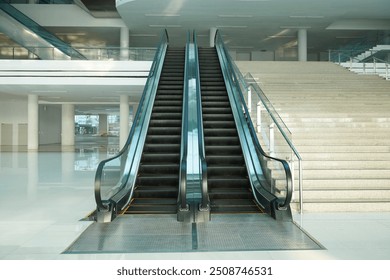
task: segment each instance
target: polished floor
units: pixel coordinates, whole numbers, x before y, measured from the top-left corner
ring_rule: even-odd
[[[93,188],[95,169],[100,160],[107,158],[118,150],[114,142],[108,149],[92,145],[92,142],[80,141],[75,148],[62,149],[54,146],[41,147],[39,152],[29,152],[9,147],[2,147],[0,153],[0,259],[6,260],[37,259],[49,260],[64,259],[78,260],[97,259],[109,260],[114,259],[251,259],[278,260],[390,260],[390,213],[305,213],[301,215],[295,214],[294,219],[308,234],[324,246],[324,250],[271,250],[188,252],[174,252],[154,253],[149,252],[127,253],[87,253],[67,254],[63,253],[93,222],[83,220],[95,207]]]

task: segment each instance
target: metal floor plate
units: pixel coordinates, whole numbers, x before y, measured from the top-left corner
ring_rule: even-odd
[[[113,222],[105,224],[94,223],[64,252],[65,254],[114,253],[175,252],[218,251],[258,251],[281,250],[313,250],[324,249],[322,245],[309,236],[293,223],[276,221],[267,215],[263,214],[214,214],[208,223],[187,224],[176,221],[176,215],[128,215],[117,217]]]

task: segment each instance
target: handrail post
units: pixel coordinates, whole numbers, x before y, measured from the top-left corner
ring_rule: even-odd
[[[300,214],[303,214],[303,182],[302,165],[302,161],[300,158],[298,162],[299,166],[299,194],[300,210]]]
[[[262,113],[261,102],[260,100],[257,104],[256,117],[256,124],[257,132],[260,133],[261,133],[261,123],[262,119],[261,117]]]
[[[252,106],[251,105],[252,101],[251,103],[251,97],[252,93],[251,91],[251,87],[248,87],[247,90],[247,101],[249,114],[250,116],[252,112],[251,110]]]
[[[275,124],[272,122],[269,126],[269,147],[270,155],[273,156],[275,151],[275,145],[274,132],[274,128]]]

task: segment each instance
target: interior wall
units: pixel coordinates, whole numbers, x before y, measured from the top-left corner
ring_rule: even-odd
[[[61,105],[44,105],[40,104],[39,107],[39,145],[52,144],[61,144]]]
[[[27,124],[27,99],[21,99],[19,100],[2,100],[0,103],[0,124],[8,124],[3,126],[0,125],[0,145],[18,145],[19,141],[19,128],[22,128],[21,124]],[[10,134],[12,135],[5,135]]]

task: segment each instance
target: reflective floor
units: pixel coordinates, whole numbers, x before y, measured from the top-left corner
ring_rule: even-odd
[[[92,212],[95,207],[93,192],[93,185],[96,167],[99,162],[117,151],[117,144],[109,145],[109,150],[102,145],[96,145],[88,141],[81,142],[75,148],[71,147],[66,149],[57,146],[41,147],[39,152],[30,152],[8,147],[1,147],[0,159],[0,259],[133,259],[270,259],[385,259],[390,260],[390,213],[306,213],[302,216],[294,214],[295,222],[301,225],[305,231],[324,246],[326,250],[285,250],[202,252],[152,253],[74,254],[62,254],[88,227],[92,222],[80,220]]]

